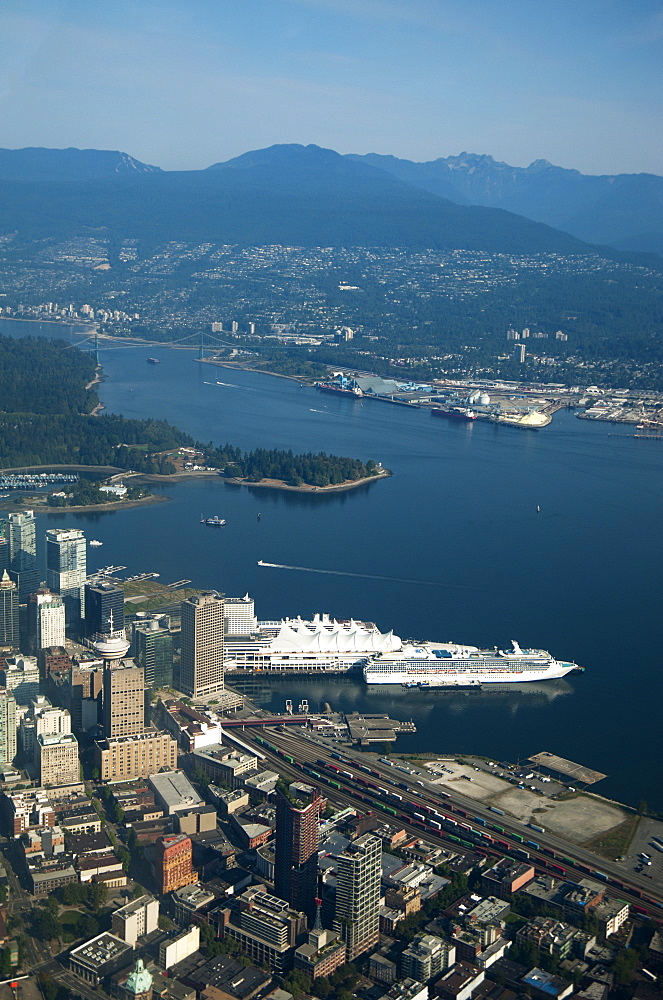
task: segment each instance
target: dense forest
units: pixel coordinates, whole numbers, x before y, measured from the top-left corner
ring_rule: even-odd
[[[339,457],[323,453],[294,455],[292,451],[258,449],[243,454],[229,444],[221,448],[206,451],[206,461],[224,469],[225,476],[245,479],[252,484],[265,479],[282,480],[293,486],[309,485],[319,487],[340,484],[378,475],[379,470],[374,461],[370,460],[365,464],[355,459]]]
[[[0,411],[7,413],[64,414],[89,413],[98,402],[96,394],[85,387],[95,379],[95,363],[92,355],[71,349],[63,342],[54,342],[39,338],[24,338],[20,342],[8,337],[0,337]]]
[[[167,452],[183,446],[196,448],[204,452],[206,465],[225,471],[225,475],[257,482],[264,478],[284,480],[293,485],[329,486],[376,475],[378,471],[372,460],[365,464],[355,459],[319,454],[294,455],[290,452],[260,449],[246,454],[228,443],[220,449],[212,443],[205,446],[163,420],[135,420],[116,415],[91,416],[91,411],[98,402],[96,395],[85,388],[94,378],[95,366],[92,356],[58,342],[28,338],[19,341],[0,337],[0,468],[76,464],[94,466],[113,466],[145,473],[172,475],[176,469]],[[89,485],[78,488],[74,503],[91,502],[84,490],[89,488],[96,495],[96,487]]]
[[[148,473],[168,474],[175,471],[175,467],[156,453],[182,446],[193,446],[193,439],[164,421],[150,420],[131,420],[115,415],[93,417],[77,414],[0,413],[0,465],[4,468],[61,464],[106,465]]]

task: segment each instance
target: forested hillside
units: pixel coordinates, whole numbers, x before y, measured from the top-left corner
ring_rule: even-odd
[[[283,480],[293,485],[329,486],[376,475],[378,470],[374,462],[320,454],[295,455],[291,452],[261,449],[246,454],[229,444],[221,447],[199,445],[192,437],[162,420],[135,420],[116,415],[91,416],[90,411],[98,401],[96,395],[85,388],[92,380],[96,368],[92,356],[57,341],[0,338],[0,468],[71,464],[97,466],[113,466],[145,473],[172,474],[177,470],[167,453],[182,446],[195,447],[205,453],[206,464],[224,471],[227,476],[242,478],[255,483],[265,478]]]

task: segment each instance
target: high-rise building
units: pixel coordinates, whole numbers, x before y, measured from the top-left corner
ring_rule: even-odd
[[[27,607],[27,621],[28,649],[31,654],[37,654],[41,649],[56,646],[65,646],[65,606],[61,596],[53,593],[47,588],[39,588],[29,596]]]
[[[225,634],[229,636],[245,636],[257,631],[258,625],[257,618],[255,614],[254,600],[247,594],[242,598],[224,598],[224,624]]]
[[[521,343],[514,345],[514,357],[517,362],[521,364],[524,363],[526,355],[526,346]]]
[[[169,628],[163,626],[160,619],[154,618],[133,622],[133,651],[135,662],[145,670],[145,684],[148,689],[155,689],[173,686],[173,640]]]
[[[318,878],[319,817],[326,805],[326,800],[322,798],[318,789],[299,782],[294,782],[286,789],[281,786],[277,788],[276,812],[274,888],[276,895],[289,902],[294,909],[304,912],[311,921],[315,917]]]
[[[250,887],[229,902],[228,907],[219,912],[218,927],[219,936],[236,942],[256,964],[266,965],[271,972],[282,975],[292,968],[296,946],[303,943],[306,932],[306,915],[289,907],[288,903],[266,892],[264,885],[258,884]]]
[[[78,743],[75,736],[69,732],[50,735],[39,734],[35,743],[35,762],[39,769],[39,781],[43,787],[76,784],[80,779],[80,769],[78,751]]]
[[[72,733],[72,721],[70,713],[67,709],[52,705],[48,698],[40,694],[30,704],[27,714],[21,719],[19,728],[21,753],[26,757],[30,759],[34,758],[36,738],[41,735],[59,735]]]
[[[5,688],[0,688],[0,762],[11,764],[17,752],[17,723],[16,702],[12,693]]]
[[[352,843],[339,855],[336,868],[337,877],[334,930],[339,931],[347,947],[347,960],[352,961],[377,943],[379,936],[379,920],[381,873],[381,840],[370,834],[365,834]]]
[[[112,667],[106,666],[103,679],[103,719],[104,733],[107,738],[126,736],[143,733],[145,725],[144,695],[145,689],[144,672],[141,666],[118,666]]]
[[[177,740],[168,734],[149,730],[135,735],[102,740],[95,742],[95,766],[99,769],[101,781],[130,780],[136,778],[145,778],[157,773],[163,768],[177,770]]]
[[[6,570],[8,570],[10,565],[9,548],[9,542],[5,534],[6,529],[5,525],[8,523],[0,521],[0,573],[2,573]]]
[[[5,568],[0,579],[0,646],[19,647],[19,610],[18,591],[15,582],[11,580]]]
[[[35,516],[33,511],[9,513],[8,522],[9,558],[9,576],[17,585],[19,597],[19,604],[25,604],[30,593],[34,592],[39,586],[39,571],[37,566],[36,547],[36,531]]]
[[[224,689],[223,659],[224,655],[224,598],[215,592],[204,592],[181,603],[181,644],[180,689],[190,697],[203,699]]]
[[[87,635],[91,637],[100,634],[108,634],[111,630],[110,622],[113,622],[112,629],[118,631],[124,629],[124,593],[123,588],[115,583],[106,582],[86,583],[85,588],[85,621]]]
[[[197,874],[193,869],[193,847],[191,839],[183,834],[163,836],[157,839],[155,846],[155,869],[160,892],[167,893],[181,887],[195,883],[197,879]]]
[[[114,911],[111,917],[111,933],[135,947],[140,938],[150,934],[158,928],[159,902],[149,894],[145,894]]]
[[[67,628],[78,628],[85,615],[86,547],[86,542],[83,532],[78,529],[49,529],[46,533],[46,583],[51,590],[61,595],[65,606]]]
[[[5,667],[0,672],[0,681],[7,690],[12,692],[17,704],[27,705],[38,696],[40,679],[38,664],[35,657],[27,656],[5,657]]]

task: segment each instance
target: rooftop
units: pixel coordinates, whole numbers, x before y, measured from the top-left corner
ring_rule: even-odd
[[[80,963],[85,965],[92,970],[97,970],[101,968],[107,963],[125,953],[132,953],[133,947],[110,933],[106,932],[71,950],[70,956]]]
[[[186,776],[183,771],[172,771],[151,775],[148,780],[153,789],[163,800],[169,809],[180,809],[186,806],[194,806],[203,804],[203,801]]]

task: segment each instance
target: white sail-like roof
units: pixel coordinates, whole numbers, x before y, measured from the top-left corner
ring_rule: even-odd
[[[375,627],[370,627],[352,620],[348,622],[339,622],[328,617],[316,615],[312,621],[306,621],[300,618],[282,620],[278,633],[264,652],[273,653],[300,652],[323,653],[348,653],[367,654],[381,652],[392,652],[400,650],[402,646],[401,639],[392,632],[382,633]]]

